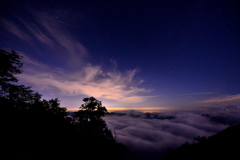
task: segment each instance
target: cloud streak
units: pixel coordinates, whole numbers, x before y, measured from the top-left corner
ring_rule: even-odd
[[[34,85],[41,89],[50,91],[64,95],[70,96],[83,94],[89,96],[94,96],[97,98],[103,98],[113,100],[124,103],[136,103],[144,101],[146,99],[152,96],[140,96],[139,93],[147,93],[151,92],[151,90],[139,87],[134,84],[133,79],[138,70],[131,70],[125,73],[121,73],[116,71],[109,72],[105,72],[100,66],[95,66],[89,65],[84,67],[78,71],[69,73],[69,72],[60,68],[55,68],[53,69],[48,66],[35,61],[31,59],[25,55],[24,62],[24,73],[18,76],[21,81],[29,83]]]
[[[215,92],[201,92],[197,93],[193,93],[183,94],[181,95],[188,96],[194,96],[197,95],[195,96],[200,95],[204,95],[215,94]]]
[[[2,25],[3,28],[11,33],[16,36],[23,40],[29,42],[27,43],[31,43],[31,37],[26,34],[20,30],[18,26],[14,23],[3,18],[1,18],[0,23],[1,21]]]
[[[231,95],[223,96],[215,97],[199,101],[194,102],[197,103],[201,105],[212,106],[212,107],[221,106],[235,105],[240,104],[240,94],[235,94],[237,95]]]
[[[3,25],[2,26],[5,30],[14,35],[33,46],[37,43],[42,43],[45,47],[49,47],[52,51],[57,53],[59,57],[59,55],[64,55],[68,60],[68,64],[72,66],[77,66],[81,65],[84,58],[88,55],[87,50],[80,42],[76,41],[72,35],[68,34],[66,28],[67,24],[62,20],[56,19],[53,14],[49,13],[40,12],[36,10],[32,11],[30,10],[29,12],[32,16],[32,20],[27,21],[22,18],[19,18],[19,22],[21,25],[21,27],[15,23],[12,22],[6,19],[2,19],[1,21]]]
[[[238,95],[231,95],[223,97],[217,97],[206,100],[200,101],[203,103],[217,103],[221,102],[236,101],[240,101],[240,94],[236,94]]]

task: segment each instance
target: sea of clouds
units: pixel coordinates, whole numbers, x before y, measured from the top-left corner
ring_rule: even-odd
[[[213,135],[222,130],[226,128],[230,125],[235,125],[240,124],[240,106],[223,106],[225,107],[211,109],[204,111],[199,112],[157,113],[143,113],[135,111],[120,112],[118,113],[114,112],[104,117],[109,129],[111,129],[113,133],[116,133],[117,142],[121,143],[127,147],[128,151],[128,159],[162,159],[169,151],[177,148],[187,141],[192,142],[194,141],[194,137],[201,136],[209,136]]]

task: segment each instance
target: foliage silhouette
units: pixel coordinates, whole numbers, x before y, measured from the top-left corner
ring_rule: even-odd
[[[15,75],[22,73],[22,64],[21,59],[24,58],[20,56],[15,51],[7,52],[4,50],[0,50],[0,88],[0,102],[2,111],[2,138],[3,144],[2,157],[7,157],[7,159],[83,159],[86,157],[89,159],[125,159],[125,147],[122,145],[116,142],[102,117],[107,113],[107,109],[102,106],[101,102],[93,97],[83,99],[84,103],[81,107],[79,111],[74,113],[73,116],[68,116],[67,109],[63,107],[60,107],[60,100],[57,98],[48,100],[42,99],[42,95],[34,91],[28,86],[12,84],[15,82],[19,82]]]
[[[109,140],[114,140],[114,139],[111,132],[107,127],[105,121],[104,121],[100,118],[105,115],[106,112],[107,114],[107,110],[106,108],[102,106],[101,101],[96,100],[94,97],[89,97],[91,98],[84,98],[83,100],[85,103],[81,105],[81,106],[79,111],[74,113],[73,117],[78,129],[82,134],[86,134],[84,136],[90,137],[93,139],[98,138],[96,139],[102,138],[106,138]]]
[[[93,97],[88,97],[90,98],[84,98],[83,100],[84,102],[79,109],[79,111],[74,113],[73,118],[73,122],[75,129],[75,130],[81,138],[81,143],[83,143],[86,145],[81,146],[81,150],[85,152],[88,156],[88,158],[93,159],[102,157],[104,159],[124,159],[125,152],[125,148],[123,145],[116,143],[111,131],[107,128],[107,126],[105,122],[101,117],[105,115],[107,113],[107,109],[103,106],[102,107],[101,101],[98,100]],[[114,157],[109,156],[105,155],[106,151],[112,155],[114,155]],[[93,150],[94,150],[94,154],[93,155]]]
[[[15,76],[15,74],[19,74],[22,73],[22,70],[21,70],[23,63],[22,64],[21,59],[24,58],[14,51],[8,52],[4,50],[0,49],[0,82],[1,86],[3,83],[12,82],[17,82],[18,80]]]

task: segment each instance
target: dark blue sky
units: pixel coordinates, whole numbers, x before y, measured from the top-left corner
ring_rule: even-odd
[[[207,0],[191,1],[164,0],[154,1],[98,1],[94,0],[84,1],[16,1],[2,0],[0,7],[0,48],[8,50],[13,49],[24,55],[24,72],[19,78],[19,83],[33,86],[33,89],[43,94],[44,98],[59,97],[62,101],[62,105],[72,109],[80,106],[82,97],[93,96],[103,101],[107,108],[125,108],[129,109],[144,108],[144,110],[187,109],[197,109],[218,106],[239,104],[240,98],[240,4],[237,0],[221,1],[211,1]]]

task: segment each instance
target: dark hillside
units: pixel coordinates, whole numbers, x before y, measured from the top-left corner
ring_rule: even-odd
[[[169,153],[168,157],[166,158],[167,160],[180,159],[190,160],[195,159],[225,159],[238,159],[239,155],[240,133],[240,125],[236,125],[238,126],[232,126],[214,135],[207,138],[205,137],[197,137],[194,139],[198,142],[190,144],[187,142],[177,149]]]

